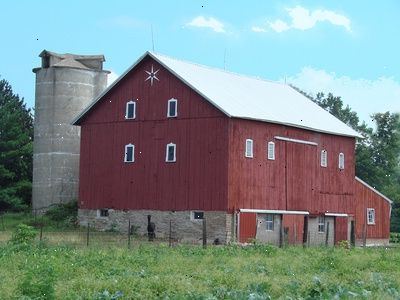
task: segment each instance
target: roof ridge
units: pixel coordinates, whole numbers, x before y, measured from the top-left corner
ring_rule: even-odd
[[[156,56],[160,56],[180,62],[189,64],[204,68],[215,71],[219,71],[220,72],[225,73],[239,77],[256,80],[264,82],[267,82],[279,85],[288,86],[289,88],[289,85],[281,82],[268,79],[252,75],[247,75],[238,73],[231,71],[226,70],[216,67],[209,66],[194,62],[182,59],[179,59],[171,56],[156,52],[152,51],[148,51],[149,54]]]

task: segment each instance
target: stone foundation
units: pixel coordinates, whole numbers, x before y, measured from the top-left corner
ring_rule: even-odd
[[[203,221],[193,219],[192,211],[174,211],[140,210],[133,210],[127,211],[108,209],[108,217],[102,217],[99,210],[79,209],[78,214],[78,220],[80,225],[85,226],[90,225],[101,231],[113,229],[122,232],[128,232],[129,221],[138,235],[147,235],[147,215],[151,215],[151,221],[155,223],[156,227],[156,238],[169,238],[170,223],[171,221],[171,228],[172,238],[180,242],[189,242],[202,243],[202,235]],[[226,243],[231,241],[232,234],[232,222],[233,216],[223,211],[204,211],[204,218],[206,219],[207,239],[207,243],[212,243],[218,238],[221,243]]]
[[[366,245],[367,247],[380,246],[388,246],[389,244],[389,239],[366,239]],[[356,246],[363,246],[363,240],[361,239],[357,239],[356,242]]]

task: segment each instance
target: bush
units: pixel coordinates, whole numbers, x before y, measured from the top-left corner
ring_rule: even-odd
[[[61,203],[54,205],[46,211],[45,216],[47,216],[50,220],[58,223],[59,224],[70,226],[76,224],[78,207],[77,202],[78,201],[70,201],[72,202],[65,203]]]
[[[10,242],[15,245],[27,245],[32,244],[37,234],[36,230],[32,227],[25,224],[19,224],[13,234],[11,238]]]
[[[390,243],[400,243],[400,233],[390,233]]]

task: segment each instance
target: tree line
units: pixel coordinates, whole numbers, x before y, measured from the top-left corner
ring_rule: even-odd
[[[374,129],[364,122],[361,122],[356,112],[342,102],[341,97],[330,94],[318,93],[314,98],[294,86],[294,88],[361,134],[364,138],[357,138],[356,145],[356,175],[394,201],[393,206],[391,224],[391,231],[400,232],[400,118],[398,113],[376,113],[372,115],[375,125]],[[0,211],[18,211],[30,209],[31,203],[33,151],[33,117],[31,109],[26,106],[24,99],[13,93],[11,85],[3,78],[0,82]]]

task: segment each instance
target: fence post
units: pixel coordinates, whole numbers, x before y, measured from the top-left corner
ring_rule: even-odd
[[[294,224],[293,227],[294,238],[293,245],[296,245],[297,243],[297,231],[296,224]]]
[[[367,231],[366,225],[364,222],[363,229],[363,247],[366,247],[366,238],[367,234],[366,230]]]
[[[170,220],[169,225],[169,247],[171,247],[172,243],[172,220]]]
[[[43,231],[43,223],[41,223],[40,226],[40,241],[42,241]]]
[[[2,213],[0,214],[2,225],[2,230],[5,231],[4,216],[4,214]]]
[[[88,222],[87,227],[87,232],[86,241],[86,245],[89,246],[89,242],[90,228],[90,222]]]
[[[283,222],[283,218],[282,216],[280,221],[279,236],[279,247],[282,248],[283,246],[284,233]]]
[[[308,238],[309,233],[308,232],[308,216],[306,216],[304,217],[303,230],[303,247],[306,247],[307,246],[309,237]]]
[[[207,237],[206,224],[206,220],[207,219],[203,218],[203,248],[206,248],[207,246]]]
[[[129,218],[128,223],[128,249],[130,249],[131,245],[131,223]]]
[[[330,223],[328,222],[327,221],[326,233],[325,242],[325,246],[328,246],[329,240],[329,227]]]

